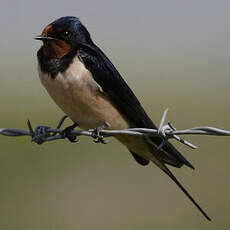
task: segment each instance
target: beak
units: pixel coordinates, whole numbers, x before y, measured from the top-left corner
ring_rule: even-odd
[[[43,40],[41,41],[48,40],[58,40],[58,39],[51,37],[50,37],[43,35],[38,35],[40,36],[37,36],[33,39],[39,40]]]

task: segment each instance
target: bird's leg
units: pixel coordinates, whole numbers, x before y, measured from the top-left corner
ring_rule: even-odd
[[[108,127],[108,125],[106,124],[103,125],[94,129],[92,133],[92,137],[96,139],[96,140],[93,141],[96,143],[98,143],[107,144],[105,140],[104,139],[103,140],[104,136],[100,134],[102,130]]]
[[[76,136],[72,134],[72,132],[74,129],[75,128],[78,126],[75,122],[74,124],[65,128],[61,133],[62,138],[67,138],[70,142],[74,143],[77,142],[77,138]]]

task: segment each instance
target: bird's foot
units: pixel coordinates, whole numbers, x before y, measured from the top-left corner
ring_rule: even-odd
[[[69,126],[62,131],[61,134],[62,138],[66,138],[71,142],[73,143],[77,142],[77,137],[73,134],[72,133],[72,132],[74,129],[75,128],[79,125],[75,124],[72,124],[74,125]]]
[[[103,125],[94,129],[92,133],[92,137],[97,140],[94,140],[95,144],[96,143],[108,144],[107,143],[104,139],[104,137],[105,136],[101,135],[101,131],[109,126],[106,124]]]

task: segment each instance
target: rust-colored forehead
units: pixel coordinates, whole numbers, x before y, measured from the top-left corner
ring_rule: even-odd
[[[42,35],[47,35],[45,36],[53,34],[54,30],[52,26],[53,25],[49,25],[46,27],[45,28],[42,33]]]

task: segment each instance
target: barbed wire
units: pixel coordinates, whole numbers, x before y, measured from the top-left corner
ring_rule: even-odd
[[[164,145],[165,141],[172,138],[194,149],[198,148],[188,141],[180,137],[179,135],[205,135],[226,136],[230,136],[230,131],[208,126],[198,127],[191,128],[183,130],[177,130],[172,124],[170,120],[166,125],[165,123],[166,117],[168,112],[168,108],[163,113],[160,124],[158,129],[139,128],[135,128],[120,130],[111,130],[101,129],[98,134],[94,131],[97,129],[81,130],[70,130],[70,135],[75,139],[79,136],[87,136],[99,139],[101,140],[95,142],[100,142],[104,143],[103,138],[124,134],[123,135],[149,136],[160,136],[162,139],[162,143],[157,147],[161,149]],[[39,144],[49,141],[68,138],[64,133],[66,129],[61,129],[61,125],[62,126],[67,117],[68,116],[64,116],[60,121],[56,128],[52,128],[48,126],[38,126],[33,130],[30,120],[27,121],[28,130],[24,130],[16,128],[0,128],[0,134],[11,137],[26,136],[32,137],[32,142]]]

